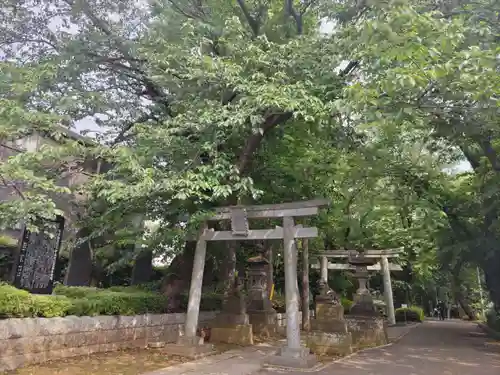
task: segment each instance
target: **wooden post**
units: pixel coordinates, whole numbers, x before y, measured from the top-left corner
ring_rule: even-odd
[[[297,251],[295,243],[294,228],[294,219],[291,217],[283,217],[284,241],[284,254],[285,276],[285,289],[286,311],[286,322],[287,344],[288,349],[300,351],[301,347],[300,337],[299,314],[299,296],[297,288]]]
[[[309,290],[309,248],[308,239],[302,239],[303,260],[302,281],[302,328],[305,332],[310,330],[310,318],[309,301],[310,297]]]

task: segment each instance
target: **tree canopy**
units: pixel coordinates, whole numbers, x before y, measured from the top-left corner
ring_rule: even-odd
[[[132,239],[142,238],[140,226],[130,224],[133,216],[159,223],[153,234],[142,240],[157,253],[169,247],[182,252],[186,215],[193,221],[211,207],[242,202],[277,202],[326,197],[333,205],[315,220],[322,237],[312,245],[316,248],[403,248],[408,281],[428,291],[444,283],[458,300],[478,286],[470,271],[481,267],[492,301],[500,308],[500,267],[498,206],[499,138],[499,6],[496,1],[410,1],[234,0],[159,0],[151,1],[67,0],[7,1],[0,11],[0,138],[5,145],[36,131],[56,140],[55,144],[10,156],[0,167],[0,184],[12,191],[10,200],[0,203],[0,226],[6,228],[21,220],[36,228],[38,217],[49,218],[58,213],[57,196],[82,193],[87,199],[74,201],[76,227],[88,227],[93,238],[128,230]],[[60,173],[72,173],[92,158],[102,160],[104,166],[83,184],[60,188]],[[94,124],[93,142],[68,138],[64,130],[81,126],[83,120]],[[472,166],[459,174],[448,169],[462,161]]]

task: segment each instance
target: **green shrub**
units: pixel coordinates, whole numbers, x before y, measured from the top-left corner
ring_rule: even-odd
[[[5,284],[0,284],[0,317],[5,318],[17,318],[33,316],[32,296],[29,292],[15,288],[15,287]]]
[[[18,246],[17,245],[18,241],[14,238],[9,236],[4,235],[0,235],[0,247],[14,248]]]
[[[82,316],[83,315],[95,316],[96,315],[131,315],[149,313],[166,313],[167,297],[157,293],[139,291],[132,288],[123,288],[122,291],[117,291],[106,289],[87,288],[87,292],[81,287],[74,287],[77,291],[71,291],[72,287],[65,287],[62,291],[65,295],[78,296],[73,299],[71,308],[69,310],[69,314]]]
[[[206,293],[202,293],[200,304],[200,311],[216,311],[221,310],[224,297],[222,294],[214,292],[208,292],[210,293],[204,292]],[[183,312],[187,310],[189,295],[188,293],[184,293],[181,296],[180,308]]]
[[[486,313],[486,321],[488,326],[494,330],[498,332],[500,332],[500,314],[499,314],[493,309],[492,309]]]
[[[132,315],[150,313],[166,313],[167,298],[161,294],[148,292],[131,290],[122,292],[93,288],[57,286],[56,291],[59,295],[32,295],[26,291],[17,289],[9,285],[0,285],[0,317],[4,318],[23,317],[60,317],[68,315],[86,316],[105,315]]]
[[[341,303],[344,308],[344,313],[349,313],[351,309],[354,302],[345,297],[341,297]]]
[[[64,296],[38,295],[31,295],[32,301],[32,310],[33,316],[50,318],[53,317],[59,317],[66,316],[69,310],[72,305],[72,300]]]
[[[69,298],[85,298],[91,295],[98,293],[103,290],[93,287],[80,287],[66,286],[59,284],[54,288],[54,292],[56,295],[65,296]]]
[[[109,288],[108,289],[108,290],[120,292],[128,292],[132,291],[139,292],[152,292],[159,293],[161,288],[161,280],[157,280],[159,281],[154,281],[146,283],[128,286],[113,286]]]
[[[400,308],[396,309],[395,313],[395,317],[397,322],[403,322],[407,321],[412,322],[423,322],[425,318],[424,310],[421,308],[417,306],[409,306],[411,307],[404,308]]]

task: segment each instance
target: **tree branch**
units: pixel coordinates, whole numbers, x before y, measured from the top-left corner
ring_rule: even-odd
[[[293,0],[285,0],[285,10],[287,14],[293,18],[296,24],[297,31],[298,35],[302,35],[303,31],[303,21],[302,17],[303,13],[299,13],[294,9],[293,4]]]
[[[473,170],[477,170],[480,166],[480,162],[478,158],[465,146],[460,146],[460,148],[467,160],[471,165],[473,169]]]
[[[493,146],[489,138],[483,138],[481,139],[477,137],[475,137],[480,146],[483,151],[484,154],[490,162],[491,166],[495,172],[500,172],[500,162],[498,159],[497,153]]]
[[[304,15],[307,11],[309,7],[319,2],[317,1],[319,0],[310,0],[306,2],[305,1],[302,5],[302,8],[300,12],[300,15]]]
[[[123,40],[114,33],[108,23],[104,20],[100,18],[95,14],[87,0],[79,0],[83,14],[88,17],[94,26],[112,40],[123,57],[130,65],[130,67],[119,62],[120,58],[104,58],[104,62],[125,71],[131,71],[137,73],[139,77],[136,77],[145,87],[144,93],[153,101],[164,106],[165,111],[171,118],[173,116],[168,98],[163,89],[154,82],[147,74],[138,63],[143,63],[147,60],[138,59],[131,55]],[[126,132],[130,130],[137,122],[138,124],[140,119],[124,126],[117,138],[112,142],[115,144],[122,141]],[[75,0],[63,0],[72,7],[75,6]],[[88,55],[92,55],[91,51]],[[102,57],[97,57],[102,60]]]
[[[16,185],[15,183],[9,184],[4,176],[0,174],[0,179],[2,182],[2,183],[4,186],[13,188],[22,200],[26,200],[26,198],[24,194],[22,192]]]
[[[247,140],[240,156],[238,162],[236,166],[240,173],[241,174],[245,173],[249,165],[251,160],[254,153],[257,149],[262,141],[266,133],[273,128],[285,122],[292,117],[293,112],[287,112],[283,113],[277,114],[272,114],[268,116],[262,125],[258,132],[251,135]]]
[[[111,143],[112,144],[109,145],[114,146],[122,142],[126,139],[125,134],[129,131],[137,124],[144,123],[154,118],[152,114],[148,113],[141,116],[135,120],[127,123],[123,126],[119,133]]]
[[[245,0],[237,0],[237,2],[243,14],[251,29],[254,36],[258,36],[259,32],[260,26],[255,19],[251,16],[249,11],[246,5]]]

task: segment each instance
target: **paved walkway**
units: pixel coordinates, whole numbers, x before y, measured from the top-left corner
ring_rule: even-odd
[[[438,322],[431,321],[418,326],[409,332],[410,327],[389,327],[389,337],[394,340],[403,334],[408,333],[394,345],[368,350],[329,364],[314,372],[319,375],[399,375],[403,374],[414,375],[500,375],[500,348],[485,346],[486,339],[480,332],[475,324],[460,321]],[[276,352],[276,346],[256,346],[239,350],[235,350],[197,361],[156,371],[147,375],[226,375],[275,374],[279,372],[285,372],[290,375],[304,374],[304,372],[296,372],[288,370],[261,370],[261,364],[266,357]]]
[[[383,348],[367,350],[328,366],[318,373],[322,375],[399,375],[403,374],[416,375],[490,375],[500,374],[500,351],[496,348],[486,346],[487,338],[480,334],[477,326],[472,323],[457,321],[436,322],[431,321],[421,325],[413,330],[396,344]]]

